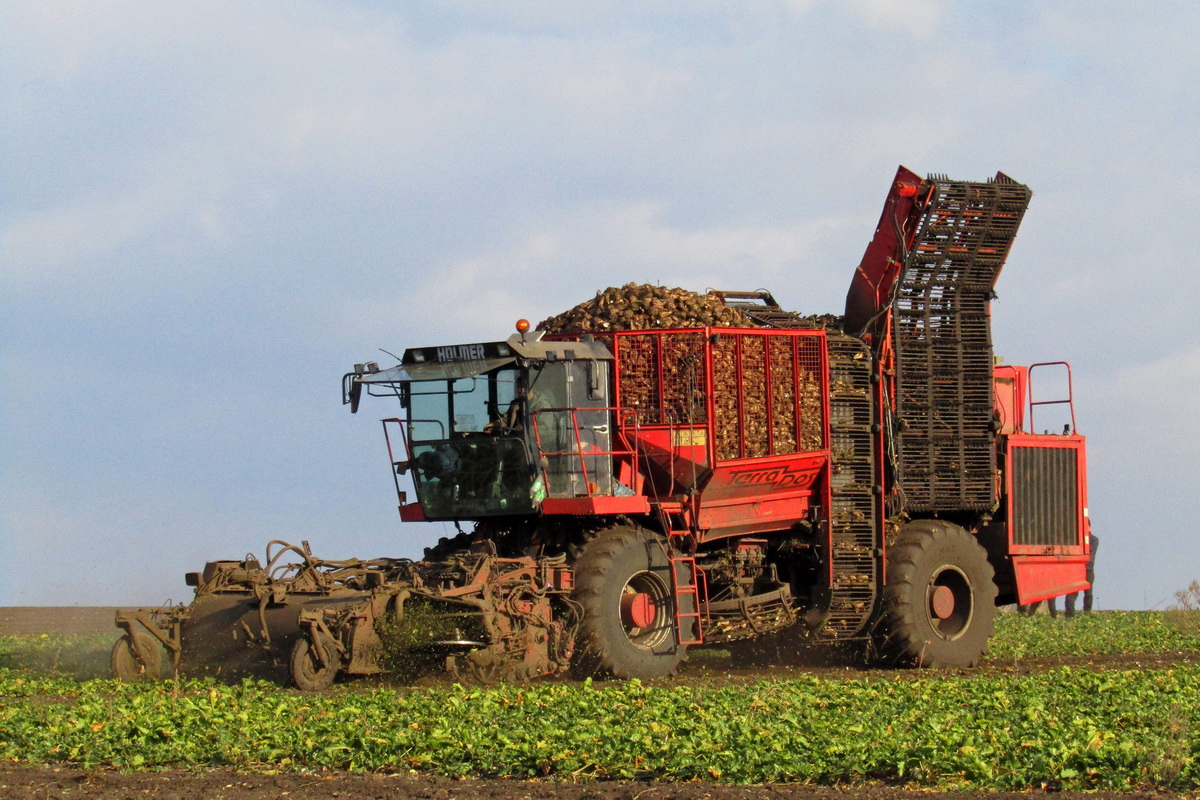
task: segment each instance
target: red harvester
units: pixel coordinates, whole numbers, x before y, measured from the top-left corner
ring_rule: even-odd
[[[976,663],[992,631],[997,604],[1033,602],[1086,588],[1088,525],[1084,438],[1075,432],[1069,366],[1062,362],[1022,367],[994,365],[989,300],[1032,193],[1003,174],[981,184],[920,177],[902,167],[892,184],[877,230],[852,280],[843,317],[806,318],[781,309],[768,292],[714,292],[704,300],[740,311],[742,325],[544,333],[523,325],[506,341],[408,349],[395,367],[361,364],[343,380],[344,400],[356,411],[363,393],[396,397],[402,415],[383,420],[394,473],[411,475],[415,498],[410,501],[397,478],[401,519],[473,523],[467,532],[430,550],[424,560],[321,561],[302,547],[274,543],[265,567],[254,559],[213,563],[188,578],[198,594],[190,606],[118,616],[125,633],[114,652],[114,669],[126,678],[159,671],[163,645],[178,666],[229,665],[240,659],[287,658],[294,681],[305,689],[326,687],[338,673],[363,674],[385,670],[389,636],[403,628],[411,648],[482,677],[527,678],[565,671],[643,678],[672,674],[689,646],[755,637],[796,626],[812,641],[861,641],[875,658],[914,666],[953,667]],[[1034,411],[1070,420],[1061,433],[1035,433]],[[1064,396],[1034,400],[1033,377],[1052,377]],[[435,621],[419,631],[412,620]]]

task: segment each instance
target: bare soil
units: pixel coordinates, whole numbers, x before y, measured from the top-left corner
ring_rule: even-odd
[[[355,773],[285,774],[246,774],[224,769],[125,773],[113,770],[44,767],[9,764],[0,766],[0,798],[7,800],[49,800],[53,798],[158,798],[165,800],[267,800],[306,800],[320,798],[345,798],[349,800],[451,800],[464,797],[482,800],[539,800],[552,797],[573,800],[773,800],[780,798],[812,798],[816,800],[897,800],[901,798],[961,798],[965,795],[889,786],[823,787],[785,784],[744,786],[692,783],[614,781],[577,784],[542,781],[477,780],[461,781],[426,775],[379,775]],[[877,676],[903,680],[913,672],[862,669],[850,656],[822,650],[775,665],[770,653],[760,654],[760,661],[733,669],[727,659],[697,657],[672,682],[692,685],[723,684],[819,674],[832,677]],[[111,630],[115,642],[118,632],[113,621],[117,608],[102,607],[0,607],[0,636],[40,634],[87,636]],[[1102,669],[1150,668],[1200,661],[1200,655],[1178,654],[1100,656],[1066,659],[1024,659],[1019,662],[986,661],[972,672],[1032,673],[1066,665]],[[1053,793],[1057,800],[1108,800],[1112,798],[1164,798],[1165,793]],[[1029,798],[1030,794],[987,793],[990,799]]]
[[[578,784],[528,781],[479,780],[459,781],[429,776],[352,774],[348,773],[257,775],[220,770],[197,772],[174,771],[124,774],[117,771],[20,767],[0,767],[0,795],[8,800],[48,800],[52,798],[160,798],[164,800],[312,800],[334,798],[357,800],[540,800],[547,798],[574,800],[774,800],[782,798],[803,798],[815,800],[898,800],[902,798],[961,799],[965,795],[890,787],[821,787],[801,785],[769,785],[733,786],[697,783],[666,783],[619,781]],[[1163,798],[1163,794],[1053,793],[1056,800],[1108,800],[1112,798]],[[988,798],[1029,800],[1030,793],[989,793]]]
[[[110,630],[114,632],[114,642],[118,631],[115,625],[115,617],[118,607],[64,606],[60,607],[43,607],[22,606],[18,607],[0,607],[0,636],[49,634],[75,636],[91,635]]]

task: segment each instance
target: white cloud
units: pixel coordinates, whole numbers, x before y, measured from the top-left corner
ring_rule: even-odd
[[[589,298],[594,291],[629,281],[665,284],[700,291],[710,288],[753,289],[795,279],[794,274],[811,265],[817,243],[846,229],[846,220],[836,217],[808,219],[786,227],[749,223],[700,228],[671,224],[662,205],[646,202],[611,208],[585,208],[554,219],[551,227],[529,231],[515,246],[457,261],[433,272],[411,303],[416,308],[439,308],[437,320],[452,329],[473,328],[482,331],[481,322],[501,323],[507,332],[513,309],[537,309],[540,316],[552,315]]]
[[[927,41],[936,34],[946,11],[946,3],[942,0],[849,0],[848,5],[865,21],[872,27],[879,29],[896,30],[906,32],[919,40]]]
[[[600,214],[586,214],[577,221],[579,228],[566,238],[577,245],[576,257],[594,261],[598,253],[632,271],[654,276],[658,282],[687,283],[694,286],[697,279],[753,275],[755,280],[772,280],[789,268],[796,269],[810,258],[817,240],[831,227],[839,227],[839,221],[834,218],[811,218],[786,226],[731,222],[709,227],[689,227],[667,221],[666,207],[653,203],[641,203]]]
[[[49,157],[36,136],[15,136],[14,160],[45,160],[47,169],[61,173],[59,195],[39,210],[14,211],[0,229],[13,275],[46,281],[99,269],[87,261],[160,233],[188,227],[214,243],[229,245],[232,225],[250,214],[276,210],[260,202],[280,180],[366,193],[439,183],[449,191],[464,191],[480,172],[504,166],[504,159],[527,150],[578,148],[580,138],[603,136],[621,121],[651,112],[688,78],[679,67],[659,65],[612,41],[582,42],[473,33],[433,44],[415,44],[399,26],[381,24],[386,15],[279,14],[264,7],[246,17],[238,4],[175,14],[153,4],[128,3],[71,16],[66,6],[48,3],[14,16],[25,32],[11,58],[27,77],[45,73],[65,85],[64,103],[96,93],[95,81],[109,91],[103,111],[83,102],[71,122],[79,128],[94,127],[138,148],[95,154],[107,172],[101,179]],[[171,93],[173,125],[146,118],[136,102],[143,93],[165,92],[174,80],[184,85]],[[123,267],[134,272],[143,267],[130,258]],[[238,26],[218,22],[237,17]]]
[[[1167,450],[1193,454],[1200,448],[1200,430],[1196,425],[1197,401],[1200,396],[1200,345],[1194,345],[1189,348],[1147,363],[1141,363],[1118,370],[1108,392],[1102,387],[1094,387],[1110,400],[1137,413],[1128,423],[1143,425],[1163,433],[1159,444]]]

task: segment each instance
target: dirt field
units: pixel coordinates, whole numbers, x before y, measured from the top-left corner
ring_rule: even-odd
[[[153,772],[125,774],[112,770],[31,767],[0,764],[0,798],[7,800],[47,800],[51,798],[161,798],[165,800],[267,800],[306,800],[320,798],[399,800],[449,800],[453,799],[508,800],[559,798],[570,800],[765,800],[779,798],[812,798],[822,800],[893,800],[899,798],[959,798],[963,795],[882,786],[838,788],[789,785],[731,786],[698,783],[608,782],[579,784],[496,780],[458,781],[437,777],[412,775],[384,776],[346,773],[257,775],[222,770]],[[116,608],[84,607],[40,608],[0,607],[0,636],[37,634],[90,635],[112,630],[114,642],[118,634],[113,622]],[[864,674],[868,672],[820,651],[807,663],[730,670],[723,662],[697,659],[675,681],[690,683],[748,681],[804,674]],[[1021,661],[1020,665],[987,661],[975,671],[1034,672],[1069,663],[1099,669],[1159,667],[1198,659],[1188,656],[1099,656],[1066,660]],[[1104,800],[1111,798],[1164,798],[1169,794],[1055,793],[1054,798]],[[993,793],[988,798],[1029,798],[1029,794]]]
[[[0,607],[0,636],[48,634],[67,635],[89,635],[108,630],[116,631],[114,619],[118,607],[102,607],[70,606],[66,607]]]
[[[354,774],[250,776],[226,771],[142,773],[125,775],[110,771],[59,770],[0,767],[0,795],[8,800],[42,800],[62,798],[159,798],[163,800],[312,800],[334,798],[349,800],[566,800],[778,800],[785,798],[804,798],[814,800],[898,800],[912,797],[927,800],[961,800],[962,794],[913,791],[889,787],[863,788],[835,788],[786,785],[732,786],[692,783],[611,782],[584,784],[501,781],[463,781],[415,776],[382,776]],[[1108,800],[1112,798],[1165,798],[1164,794],[1053,793],[1054,800]],[[1029,800],[1030,794],[995,793],[986,795],[997,800]]]

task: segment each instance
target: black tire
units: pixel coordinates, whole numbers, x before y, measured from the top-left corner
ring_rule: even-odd
[[[888,581],[883,597],[882,633],[877,643],[880,656],[904,666],[950,668],[973,666],[978,662],[994,629],[996,589],[993,569],[983,548],[973,536],[958,526],[935,520],[921,520],[904,525],[897,542],[888,552]]]
[[[111,661],[112,673],[117,679],[128,682],[149,681],[158,680],[162,674],[162,649],[156,641],[147,641],[139,636],[136,641],[127,633],[117,641],[112,650]]]
[[[457,533],[453,538],[441,537],[434,546],[424,549],[423,561],[442,561],[447,559],[455,553],[468,550],[476,535],[474,530]]]
[[[318,645],[321,649],[322,665],[318,663],[308,636],[303,634],[296,642],[292,649],[289,661],[289,671],[294,685],[304,691],[324,691],[332,685],[340,669],[340,662],[336,646],[327,634],[319,633],[317,637]]]
[[[627,526],[618,526],[602,532],[585,545],[575,565],[575,600],[583,610],[573,668],[577,675],[645,679],[657,678],[674,674],[684,656],[684,647],[677,642],[674,597],[670,572],[671,566],[661,538],[646,530]]]

